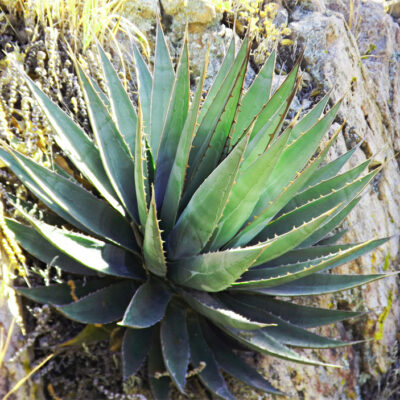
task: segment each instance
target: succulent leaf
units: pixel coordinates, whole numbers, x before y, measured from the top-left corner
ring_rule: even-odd
[[[148,369],[149,383],[154,399],[155,400],[165,400],[169,398],[170,384],[170,380],[169,376],[165,374],[166,371],[162,356],[162,351],[160,343],[160,339],[155,334],[152,346],[149,353],[148,360]]]
[[[235,132],[239,132],[240,133],[244,131],[251,125],[253,120],[260,112],[263,108],[264,104],[269,100],[272,84],[273,73],[275,66],[275,60],[276,56],[275,51],[273,51],[261,69],[248,90],[244,95],[240,106],[232,134],[233,137],[236,137]]]
[[[182,131],[175,157],[174,163],[171,170],[161,211],[161,220],[164,228],[168,234],[175,224],[184,185],[184,181],[188,165],[190,150],[194,137],[196,126],[198,120],[200,104],[208,62],[208,53],[207,53],[199,83],[195,93],[193,101],[190,108],[189,113]]]
[[[165,311],[171,297],[171,293],[167,286],[162,281],[152,277],[150,277],[146,282],[139,287],[128,306],[120,325],[138,329],[146,328],[154,325],[162,319],[165,313]]]
[[[140,102],[139,106],[141,107],[143,116],[142,117],[143,121],[142,122],[144,132],[150,135],[151,117],[151,101],[153,82],[153,78],[147,66],[137,48],[134,44],[133,46],[133,50],[135,62],[135,68],[137,79]]]
[[[116,321],[122,317],[129,302],[137,287],[137,284],[130,280],[126,280],[112,284],[106,287],[81,298],[77,301],[64,305],[56,306],[59,311],[70,319],[83,323],[90,324],[104,324]]]
[[[123,375],[125,379],[137,372],[144,362],[148,355],[153,341],[154,333],[154,327],[143,329],[126,329],[123,339],[121,352],[122,350]]]
[[[102,278],[97,280],[92,280],[88,282],[80,281],[70,281],[67,283],[45,286],[29,288],[19,287],[15,287],[15,289],[26,297],[34,301],[41,303],[47,303],[53,305],[62,305],[70,303],[95,291],[111,284]]]
[[[58,267],[64,271],[76,274],[89,275],[97,275],[96,271],[84,266],[66,254],[60,252],[58,248],[54,246],[32,227],[23,224],[11,219],[6,219],[7,227],[12,231],[15,236],[15,238],[24,249],[41,261],[49,265],[53,265]]]
[[[257,322],[257,319],[251,320],[227,307],[216,298],[204,292],[189,290],[181,290],[180,292],[184,300],[195,310],[200,314],[215,322],[233,327],[233,328],[249,330],[258,329],[268,325],[268,323]]]
[[[137,246],[130,233],[131,228],[128,222],[124,217],[105,202],[99,199],[79,185],[36,163],[29,158],[15,151],[10,149],[11,154],[23,170],[46,194],[58,207],[53,209],[56,213],[60,207],[63,211],[60,216],[66,218],[72,225],[76,225],[75,221],[79,221],[77,228],[84,226],[85,230],[106,238],[125,247],[133,250],[137,250]],[[91,210],[90,214],[86,210]]]
[[[305,188],[317,185],[319,183],[325,180],[327,180],[335,176],[347,162],[359,147],[360,146],[356,146],[336,159],[328,163],[317,170],[309,179],[306,184]]]
[[[342,291],[354,288],[383,278],[385,274],[357,275],[340,275],[320,273],[316,273],[286,284],[269,288],[254,289],[250,290],[255,293],[260,293],[273,296],[305,296],[318,295]]]
[[[144,276],[143,271],[140,269],[138,257],[134,254],[126,251],[122,248],[88,236],[61,229],[38,220],[32,217],[22,209],[17,208],[23,215],[35,228],[41,235],[62,253],[67,254],[79,263],[85,266],[103,274],[142,280]]]
[[[193,367],[197,368],[201,366],[201,364],[205,364],[204,368],[199,373],[199,377],[204,384],[212,393],[221,398],[227,400],[234,400],[234,398],[227,388],[225,381],[221,373],[212,351],[204,338],[200,324],[198,320],[195,316],[191,316],[188,319],[188,327],[190,342],[191,358]]]
[[[172,302],[168,306],[165,316],[161,324],[160,330],[161,336],[161,346],[165,365],[169,373],[171,378],[179,390],[183,393],[185,392],[186,375],[190,358],[189,339],[186,322],[186,310]]]
[[[144,239],[143,242],[143,254],[146,265],[150,272],[158,276],[163,277],[167,274],[167,268],[163,245],[163,241],[161,235],[161,231],[159,227],[159,222],[157,218],[157,211],[155,201],[155,193],[153,189],[153,195],[150,203],[150,207],[146,222]]]
[[[134,178],[134,163],[128,146],[102,101],[81,69],[79,69],[79,73],[88,107],[88,112],[94,135],[106,173],[121,203],[132,218],[138,222],[138,216],[136,194],[135,190],[132,190],[132,182]],[[131,127],[132,130],[137,127]]]
[[[254,369],[247,364],[233,352],[231,348],[214,332],[209,327],[206,331],[207,344],[209,344],[220,367],[229,374],[239,380],[253,387],[271,394],[280,395],[284,394],[275,388],[261,375]]]
[[[178,220],[174,228],[168,238],[168,249],[170,258],[174,259],[191,256],[200,252],[207,243],[215,229],[222,215],[224,210],[236,178],[248,141],[247,135],[237,146],[227,158],[218,166],[200,186],[193,196]]]
[[[156,44],[152,91],[151,96],[150,136],[151,149],[156,160],[157,158],[161,140],[161,134],[163,130],[165,119],[167,115],[170,98],[175,78],[175,74],[163,32],[159,21],[157,21]]]
[[[100,157],[99,151],[94,144],[80,127],[63,111],[44,94],[30,78],[26,77],[26,82],[49,121],[55,132],[55,139],[60,148],[65,152],[76,167],[95,187],[101,194],[111,205],[122,213],[124,212],[117,198],[115,191],[109,181]]]
[[[254,296],[251,296],[250,302],[243,301],[243,296],[221,295],[223,302],[231,307],[235,310],[250,318],[257,316],[266,324],[276,324],[275,326],[262,328],[262,331],[266,333],[273,338],[286,345],[305,348],[331,348],[349,345],[350,343],[338,340],[334,340],[321,336],[315,334],[288,322],[278,317],[272,313],[265,311],[268,300],[263,304],[252,302]]]
[[[188,48],[187,39],[186,37],[180,58],[169,102],[168,111],[163,127],[160,140],[160,146],[158,154],[155,180],[156,202],[159,209],[162,205],[172,166],[173,166],[182,130],[184,127],[187,116],[189,104],[189,93],[190,95]]]
[[[138,113],[137,130],[136,135],[135,152],[134,175],[134,182],[136,193],[139,220],[142,227],[146,225],[148,210],[148,198],[150,195],[149,181],[148,177],[147,162],[147,155],[145,149],[144,126],[143,128],[142,110],[139,102]]]
[[[172,280],[178,284],[199,290],[214,292],[220,291],[225,289],[232,285],[239,284],[235,282],[243,273],[253,266],[264,263],[296,247],[304,238],[308,236],[330,216],[331,212],[329,212],[283,235],[260,244],[243,248],[237,248],[211,253],[207,253],[181,259],[170,264],[170,276]]]
[[[113,66],[106,55],[102,47],[98,43],[97,48],[100,56],[102,68],[108,93],[108,97],[118,130],[121,134],[130,151],[131,154],[134,154],[135,144],[135,139],[137,120],[137,115],[128,95],[117,74]],[[107,105],[104,101],[104,99],[101,99],[104,104]]]
[[[259,295],[251,296],[244,294],[235,294],[234,298],[259,309],[265,309],[268,303],[268,312],[269,312],[286,321],[294,325],[304,328],[311,328],[326,325],[346,319],[357,317],[362,315],[364,313],[339,310],[324,309],[315,307],[310,307],[275,299],[271,297]]]

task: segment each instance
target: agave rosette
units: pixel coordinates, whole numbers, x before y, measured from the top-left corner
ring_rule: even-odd
[[[7,225],[23,248],[44,263],[52,263],[67,273],[76,274],[73,291],[68,283],[17,290],[35,301],[51,304],[67,317],[85,324],[107,324],[116,322],[125,329],[122,346],[123,371],[125,376],[135,374],[146,359],[150,386],[155,398],[166,399],[171,382],[184,393],[189,366],[198,368],[201,381],[211,392],[224,399],[232,399],[221,370],[262,391],[279,394],[278,390],[237,355],[236,349],[247,349],[306,364],[326,365],[296,353],[292,348],[330,348],[349,344],[312,333],[308,329],[359,315],[355,312],[316,308],[297,305],[286,299],[292,296],[318,295],[352,288],[380,278],[385,275],[335,275],[328,270],[354,259],[383,243],[385,239],[342,245],[335,244],[345,231],[331,234],[358,202],[360,194],[378,172],[367,172],[368,161],[344,173],[339,173],[355,149],[326,164],[324,160],[338,133],[319,150],[320,141],[329,129],[339,108],[339,103],[323,114],[329,97],[324,97],[307,115],[283,128],[284,122],[298,85],[298,62],[277,90],[271,91],[276,55],[271,55],[246,92],[243,87],[249,55],[249,38],[244,39],[236,55],[233,39],[213,84],[203,100],[203,87],[207,66],[207,60],[195,92],[191,97],[187,39],[184,45],[175,71],[161,30],[158,26],[154,67],[152,74],[136,48],[134,52],[139,102],[133,104],[103,50],[99,47],[106,94],[78,68],[90,120],[93,137],[89,135],[28,79],[28,84],[54,130],[56,142],[87,182],[86,189],[63,169],[47,169],[9,147],[0,148],[0,157],[35,196],[52,211],[40,219],[14,199],[14,204],[30,225],[7,218]]]

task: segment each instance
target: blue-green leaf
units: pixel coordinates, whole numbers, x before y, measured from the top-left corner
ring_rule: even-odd
[[[74,281],[70,280],[66,283],[58,284],[54,284],[47,286],[33,287],[13,287],[17,292],[36,302],[54,305],[62,305],[71,303],[77,299],[85,296],[109,285],[110,281],[106,279],[98,279],[94,280],[91,280],[87,282],[83,281]]]
[[[217,362],[222,369],[232,376],[248,385],[271,394],[278,395],[283,395],[283,393],[274,387],[260,374],[253,368],[236,355],[232,350],[220,336],[210,328],[205,330],[205,335],[208,343],[212,350]]]
[[[145,360],[150,350],[153,341],[154,329],[155,328],[151,327],[146,329],[126,329],[123,339],[121,351],[122,355],[123,375],[125,379],[134,374],[135,375]]]
[[[337,292],[351,289],[385,277],[385,274],[361,275],[338,275],[327,273],[316,273],[283,285],[269,288],[251,289],[252,292],[274,296],[305,296],[318,295]]]
[[[234,398],[227,388],[225,381],[219,369],[219,367],[209,346],[205,340],[202,333],[201,327],[198,320],[195,316],[191,316],[188,319],[188,328],[190,341],[191,361],[193,367],[198,368],[201,364],[205,364],[205,366],[199,373],[200,379],[207,388],[214,394],[223,399],[230,400],[234,400]]]
[[[189,362],[189,355],[190,351],[189,346],[189,340],[186,323],[186,310],[180,305],[175,305],[174,303],[170,303],[168,307],[164,318],[161,323],[160,333],[162,350],[165,365],[171,378],[179,390],[184,394],[186,381],[186,375]]]
[[[175,75],[174,71],[163,32],[159,21],[157,21],[156,44],[152,92],[151,97],[151,134],[150,136],[152,152],[156,160],[157,159],[159,147],[161,142],[161,133],[163,129],[164,123],[168,110],[168,106],[170,99],[174,81]]]
[[[29,226],[21,224],[13,219],[6,219],[7,226],[13,233],[19,244],[29,253],[46,264],[55,266],[66,272],[85,275],[97,275],[96,271],[86,267],[58,249],[49,242],[33,228]]]
[[[213,172],[203,183],[195,193],[186,207],[168,238],[168,254],[171,259],[175,259],[194,255],[200,252],[207,243],[215,229],[219,220],[222,215],[237,175],[242,158],[248,142],[248,136],[246,136],[231,153]]]
[[[134,154],[137,117],[136,112],[130,99],[110,61],[109,60],[100,44],[96,44],[99,52],[106,85],[109,93],[109,99],[111,106],[112,112],[115,118],[115,121],[119,131],[123,137],[126,144],[127,144],[132,155]]]
[[[122,204],[132,218],[139,223],[138,216],[136,194],[133,183],[134,177],[134,163],[128,147],[107,109],[81,69],[79,68],[78,72],[81,80],[85,97],[92,129],[99,149],[102,162],[105,170],[110,181]],[[136,129],[136,125],[131,129]]]
[[[169,400],[170,383],[171,381],[169,377],[165,375],[166,369],[163,360],[161,347],[160,342],[158,335],[155,335],[148,359],[148,369],[149,383],[154,400]]]
[[[161,277],[165,276],[167,272],[166,260],[164,255],[163,242],[161,235],[161,231],[159,227],[159,222],[157,219],[157,213],[155,201],[154,189],[150,205],[150,207],[146,223],[143,244],[143,253],[147,269],[154,274]]]
[[[147,281],[138,288],[124,315],[121,325],[140,329],[149,327],[154,325],[162,319],[165,313],[165,311],[171,297],[171,293],[167,286],[162,281],[150,276]]]
[[[10,152],[21,168],[16,171],[24,175],[20,175],[23,183],[28,176],[28,182],[32,179],[40,188],[58,207],[53,208],[51,203],[50,206],[56,213],[59,209],[62,209],[61,217],[66,217],[67,221],[76,226],[75,221],[78,221],[78,227],[84,226],[84,230],[88,231],[120,244],[129,249],[137,250],[137,246],[129,223],[125,218],[106,203],[75,183],[59,175],[36,163],[29,158],[15,151],[10,149]]]
[[[189,95],[190,91],[189,72],[188,47],[187,39],[186,37],[177,68],[176,76],[172,90],[171,97],[169,101],[168,110],[160,138],[161,144],[158,152],[156,173],[155,180],[155,188],[156,202],[159,209],[162,205],[169,178],[176,156],[177,150],[182,132],[187,116],[189,104]]]
[[[125,310],[137,287],[135,283],[129,280],[124,280],[99,290],[84,297],[70,304],[58,306],[57,309],[69,318],[82,323],[103,324],[113,322],[119,320],[123,315]]]
[[[58,145],[65,153],[78,169],[95,187],[101,194],[111,205],[122,213],[124,212],[118,200],[115,192],[104,169],[98,149],[81,128],[63,111],[42,92],[30,78],[26,77],[26,81],[34,96],[38,102],[55,131],[55,139]]]

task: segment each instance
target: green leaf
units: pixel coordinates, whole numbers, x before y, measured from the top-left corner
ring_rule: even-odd
[[[371,181],[378,171],[375,170],[363,177],[345,185],[344,187],[336,191],[335,190],[326,195],[311,201],[279,217],[270,223],[254,240],[263,241],[274,236],[275,234],[280,235],[291,229],[292,227],[309,220],[328,210],[338,206],[340,204],[346,205],[352,201]]]
[[[231,239],[250,216],[260,196],[264,189],[265,183],[272,172],[290,135],[290,128],[285,133],[281,135],[275,143],[273,143],[269,149],[258,157],[246,170],[239,172],[236,183],[233,187],[222,217],[219,223],[215,234],[208,247],[211,251],[215,251]]]
[[[263,288],[276,286],[284,284],[324,270],[333,268],[346,262],[352,261],[361,255],[379,246],[388,240],[388,238],[373,240],[354,245],[347,249],[340,251],[333,256],[327,259],[323,259],[320,261],[295,264],[290,265],[252,270],[247,272],[242,278],[240,282],[236,282],[231,285],[236,287],[257,288]]]
[[[260,309],[263,309],[289,323],[304,328],[311,328],[330,324],[347,319],[357,317],[365,314],[361,312],[355,312],[340,310],[336,310],[305,306],[274,299],[268,296],[258,295],[243,295],[235,293],[234,298],[237,299],[241,299],[254,306]]]
[[[248,58],[249,48],[249,41],[246,37],[242,44],[238,54],[229,71],[225,79],[221,85],[211,105],[202,119],[200,119],[200,125],[197,130],[193,143],[193,147],[189,159],[189,167],[187,173],[187,181],[183,201],[185,206],[188,200],[196,190],[201,182],[206,176],[202,174],[197,178],[197,171],[211,142],[213,135],[223,113],[231,97],[232,93],[237,83],[240,79],[242,70],[246,67]]]
[[[349,204],[332,217],[327,223],[322,226],[308,238],[303,242],[301,243],[300,247],[306,247],[310,246],[314,244],[323,238],[336,227],[343,222],[343,221],[351,211],[359,202],[361,199],[361,197],[357,197],[352,200]]]
[[[385,277],[385,274],[363,275],[339,275],[320,273],[316,273],[281,286],[277,286],[269,288],[253,289],[250,291],[273,296],[303,296],[318,295],[337,292],[351,289]]]
[[[98,149],[79,126],[63,111],[42,92],[30,78],[26,77],[26,82],[49,121],[55,132],[55,139],[58,145],[64,152],[82,174],[88,179],[101,194],[112,206],[123,214],[124,212],[120,204],[104,169]]]
[[[17,292],[36,302],[54,305],[61,305],[70,303],[79,298],[83,297],[110,284],[110,280],[98,279],[96,280],[91,280],[87,282],[83,281],[76,281],[70,280],[66,283],[60,284],[55,284],[47,286],[33,287],[13,287]]]
[[[192,314],[188,320],[188,328],[190,341],[191,359],[191,363],[194,368],[198,368],[202,363],[206,365],[199,373],[199,377],[203,384],[214,394],[220,398],[230,400],[234,400],[234,398],[227,388],[225,381],[219,369],[219,367],[209,346],[205,340],[202,333],[201,327],[197,318]]]
[[[22,209],[17,206],[17,208],[29,222],[31,222],[37,231],[56,248],[83,265],[96,271],[104,274],[143,280],[143,272],[139,264],[137,256],[119,247],[82,234],[75,233],[58,228],[47,224],[32,217]]]
[[[69,222],[78,228],[84,230],[86,229],[84,225],[80,224],[77,220],[73,219],[69,212],[65,211],[46,194],[40,187],[30,176],[19,163],[11,153],[1,148],[0,149],[0,158],[5,164],[32,193],[50,209],[65,220]],[[22,205],[21,199],[17,198],[9,193],[8,194],[8,198],[15,202],[20,202]]]
[[[88,110],[89,117],[96,142],[99,148],[101,159],[106,172],[109,179],[122,204],[132,218],[138,222],[138,215],[136,193],[133,189],[132,182],[134,178],[134,162],[127,145],[109,113],[80,67],[78,71],[82,84]],[[136,129],[136,126],[130,129]]]
[[[291,143],[283,152],[270,178],[265,186],[265,190],[258,203],[254,211],[253,215],[257,215],[268,206],[269,202],[274,200],[290,182],[304,167],[315,152],[322,138],[328,130],[332,123],[339,109],[340,103],[338,103],[318,122],[308,131],[303,134],[296,140]]]
[[[310,129],[317,123],[325,108],[329,100],[330,93],[328,93],[314,106],[312,110],[305,115],[293,128],[289,142],[290,143],[298,138],[302,133],[306,132]]]
[[[186,257],[199,253],[204,247],[210,238],[216,227],[218,222],[222,215],[236,178],[237,174],[248,140],[248,135],[238,145],[232,152],[213,172],[202,184],[195,193],[186,207],[168,238],[168,254],[171,259]]]
[[[223,157],[223,150],[227,148],[230,137],[230,131],[236,114],[239,101],[241,95],[247,66],[247,61],[243,64],[226,103],[216,124],[211,127],[210,134],[207,138],[209,144],[202,149],[202,154],[196,159],[199,161],[193,161],[192,169],[189,170],[189,184],[186,191],[186,198],[192,194],[195,189],[199,187],[204,180],[208,177],[217,166],[220,161]],[[213,104],[213,108],[217,106]],[[196,151],[196,146],[193,150]],[[196,142],[196,135],[194,142]],[[206,117],[204,121],[208,118]]]
[[[18,243],[29,253],[47,265],[53,265],[66,272],[85,275],[97,275],[97,272],[84,266],[66,254],[62,253],[33,228],[29,226],[21,224],[14,220],[6,218],[5,220],[8,228],[13,232]]]
[[[153,79],[151,74],[148,69],[147,65],[144,61],[137,48],[134,44],[133,46],[133,50],[135,61],[135,65],[137,81],[139,98],[139,106],[141,107],[143,115],[143,131],[150,135],[151,108],[151,96],[153,83]]]
[[[181,289],[179,292],[185,301],[195,310],[217,324],[227,325],[239,329],[253,330],[267,326],[263,323],[261,323],[255,318],[251,320],[227,307],[220,301],[216,298],[204,292],[189,290],[185,291]]]
[[[211,106],[214,102],[214,100],[227,76],[234,62],[235,58],[235,35],[232,36],[230,43],[223,61],[209,90],[202,106],[198,120],[201,122]]]
[[[257,315],[264,323],[271,324],[276,324],[276,326],[263,328],[262,331],[284,345],[306,348],[333,348],[353,344],[339,340],[335,340],[320,336],[294,325],[271,313],[268,307],[268,299],[264,296],[243,295],[237,294],[233,296],[222,294],[220,297],[222,301],[234,310],[241,313],[249,318],[253,318]]]
[[[242,331],[224,326],[220,326],[221,329],[249,348],[263,354],[272,356],[286,360],[311,365],[331,367],[337,367],[336,365],[328,364],[321,362],[312,360],[301,356],[271,336],[263,329],[252,331]]]
[[[99,290],[84,297],[75,302],[65,305],[58,306],[57,309],[66,316],[71,319],[82,323],[103,324],[113,322],[118,320],[122,317],[129,302],[137,287],[135,283],[129,280],[124,280]]]
[[[253,117],[245,128],[246,130],[255,122],[254,128],[251,136],[249,149],[247,150],[246,155],[253,151],[255,141],[258,142],[256,138],[260,139],[262,137],[258,134],[262,131],[265,131],[265,126],[270,126],[269,134],[272,134],[280,124],[287,112],[296,90],[296,83],[299,67],[299,60],[287,76],[285,80],[267,102],[262,101],[262,107]],[[236,143],[243,131],[243,127],[240,131],[235,129],[235,132],[232,139],[232,143]],[[266,136],[258,146],[260,154],[262,146],[265,150],[265,148],[269,140],[268,135],[264,135]],[[273,117],[274,121],[272,125],[268,124]]]
[[[141,106],[139,102],[138,113],[138,117],[136,137],[135,151],[134,180],[138,209],[139,220],[142,227],[145,227],[147,219],[148,209],[148,199],[149,187],[147,165],[147,161],[144,136]]]
[[[269,261],[261,266],[256,267],[258,268],[275,267],[298,263],[307,261],[314,262],[314,260],[332,256],[336,253],[342,250],[348,249],[355,245],[354,243],[352,244],[326,245],[314,246],[311,247],[297,248],[286,253],[279,257]]]
[[[215,332],[209,328],[205,330],[207,342],[212,350],[217,362],[222,369],[232,376],[248,385],[260,390],[276,395],[283,395],[283,393],[274,387],[260,374],[253,368],[236,355],[221,337]]]
[[[104,104],[109,111],[111,108],[110,99],[108,98],[108,94],[104,93],[104,92],[100,87],[98,83],[94,77],[89,76],[89,80]]]
[[[160,140],[161,144],[158,152],[156,173],[155,180],[155,189],[156,201],[158,208],[161,208],[167,186],[170,173],[174,163],[182,131],[184,127],[188,112],[190,88],[189,75],[188,45],[186,36],[185,37],[185,41],[179,61],[167,113]]]
[[[346,229],[342,229],[331,235],[325,237],[317,243],[315,244],[318,245],[329,245],[337,243],[348,231],[347,227]],[[359,200],[358,198],[355,200]]]
[[[84,226],[84,230],[101,236],[132,250],[137,250],[137,246],[129,222],[120,214],[103,201],[99,199],[82,187],[36,163],[27,157],[17,152],[10,149],[11,154],[23,170],[19,170],[23,182],[27,176],[35,182],[57,206],[56,208],[50,207],[56,212],[60,207],[63,211],[60,217],[67,217],[67,221],[74,225],[77,225],[74,221],[78,221],[78,228]]]
[[[121,325],[139,329],[146,328],[154,325],[162,319],[165,313],[165,311],[171,297],[171,293],[167,286],[161,281],[151,276],[150,276],[146,282],[139,287],[131,301],[124,315]]]
[[[250,87],[244,96],[241,102],[236,123],[234,127],[234,132],[236,132],[240,135],[250,126],[253,120],[259,113],[270,96],[272,81],[274,73],[276,53],[273,51],[263,66]],[[233,133],[233,137],[237,137],[237,134]]]
[[[166,371],[162,356],[162,351],[158,335],[155,335],[148,359],[148,369],[149,383],[154,400],[169,400],[170,382],[170,378],[164,375]]]
[[[172,89],[174,83],[175,75],[162,29],[159,21],[157,21],[156,44],[153,81],[151,104],[151,136],[150,134],[152,152],[156,160],[157,159],[159,148],[161,141],[161,133],[163,129],[164,123],[167,113]]]
[[[164,318],[161,323],[160,333],[162,350],[165,365],[173,381],[181,393],[185,393],[186,375],[189,362],[189,355],[190,351],[189,346],[189,340],[186,323],[186,310],[179,305],[175,305],[174,303],[170,303],[168,307]]]
[[[169,233],[175,224],[183,189],[185,176],[188,165],[189,155],[194,136],[199,113],[208,61],[208,52],[207,54],[200,80],[187,118],[181,134],[173,165],[169,177],[164,199],[161,210],[161,222],[164,230]]]
[[[330,148],[336,140],[340,130],[338,130],[332,137],[318,156],[309,162],[309,164],[305,167],[301,173],[297,174],[295,178],[283,189],[279,195],[262,210],[260,214],[254,216],[248,223],[225,247],[235,247],[242,246],[250,242],[257,234],[263,230],[268,223],[287,203],[304,185],[309,178],[316,170],[327,154]]]
[[[338,190],[344,187],[346,184],[351,183],[359,177],[363,171],[367,168],[370,163],[370,160],[368,160],[354,168],[342,174],[321,182],[314,186],[310,187],[296,195],[285,207],[282,211],[282,213],[286,213],[292,210],[305,204],[310,201],[317,199],[318,197],[325,196],[330,193]]]
[[[278,134],[283,124],[286,115],[297,90],[298,84],[296,84],[288,98],[284,103],[280,104],[277,110],[268,118],[263,126],[257,127],[257,130],[255,134],[256,122],[248,129],[251,130],[251,136],[249,144],[245,154],[245,159],[241,167],[244,170],[249,168],[259,156],[259,155],[263,153],[274,140]],[[292,129],[292,124],[290,124],[288,128]]]
[[[159,222],[157,219],[157,213],[155,199],[154,188],[147,219],[145,230],[143,244],[143,254],[147,269],[154,274],[161,277],[165,277],[167,272],[166,260],[164,255],[163,242],[159,226]]]
[[[212,253],[207,253],[182,259],[171,263],[169,267],[170,278],[176,283],[188,287],[211,292],[224,290],[230,286],[246,271],[251,267],[256,265],[261,264],[281,255],[297,246],[304,238],[308,236],[330,216],[329,212],[297,228],[286,234],[255,246],[231,249]]]
[[[152,327],[145,329],[126,329],[123,339],[122,346],[122,357],[123,375],[125,379],[132,375],[136,374],[144,362],[150,350],[153,340],[154,332],[154,328]]]
[[[310,187],[315,185],[323,181],[331,178],[335,176],[341,169],[359,147],[359,145],[352,149],[317,170],[310,178],[306,183],[306,187]]]
[[[112,112],[119,131],[123,137],[126,144],[127,144],[132,155],[134,154],[135,144],[135,137],[137,121],[137,117],[136,112],[129,97],[112,65],[100,44],[98,42],[97,46],[100,56],[103,71],[111,105]]]

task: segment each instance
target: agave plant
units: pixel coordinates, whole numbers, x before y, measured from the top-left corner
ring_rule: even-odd
[[[99,55],[104,75],[105,92],[77,66],[91,124],[91,132],[86,132],[55,104],[27,76],[27,83],[53,128],[56,142],[83,177],[79,182],[60,167],[46,168],[7,146],[0,149],[0,157],[26,186],[50,210],[41,217],[10,195],[10,199],[29,225],[7,218],[7,225],[23,248],[44,263],[51,263],[76,278],[64,284],[18,289],[20,293],[36,301],[51,304],[66,317],[85,324],[117,324],[125,329],[121,348],[124,377],[135,374],[146,359],[150,387],[156,399],[167,399],[171,382],[183,393],[190,364],[208,390],[223,399],[233,399],[221,371],[265,392],[281,393],[254,369],[244,362],[236,350],[251,350],[304,364],[327,365],[296,353],[292,348],[330,348],[349,344],[312,333],[308,329],[359,315],[355,312],[307,307],[288,302],[289,297],[317,295],[349,289],[380,278],[385,275],[337,275],[329,272],[332,268],[354,259],[383,243],[385,239],[342,245],[334,244],[343,236],[344,230],[332,232],[359,201],[361,193],[378,171],[366,172],[369,160],[341,174],[341,169],[354,152],[355,148],[326,164],[325,156],[337,137],[338,131],[320,149],[320,142],[335,118],[340,102],[324,114],[329,97],[325,97],[298,122],[284,123],[299,82],[299,61],[278,89],[272,90],[276,54],[271,55],[247,91],[243,88],[251,43],[246,36],[236,54],[233,38],[213,84],[204,99],[203,92],[207,61],[194,94],[190,93],[188,46],[186,38],[175,72],[162,31],[158,25],[154,67],[152,73],[135,47],[134,52],[138,92],[137,105],[131,101],[103,49],[99,45]]]

